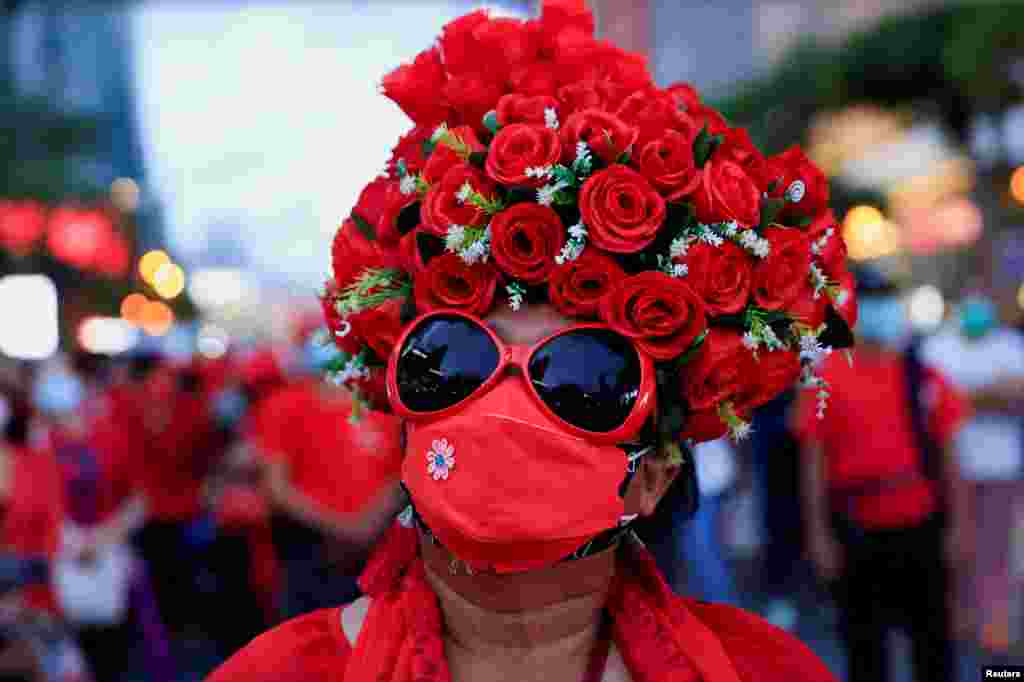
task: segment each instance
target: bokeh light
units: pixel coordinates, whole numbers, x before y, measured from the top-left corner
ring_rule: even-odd
[[[186,282],[185,274],[182,268],[176,264],[172,263],[165,263],[158,268],[154,274],[151,284],[158,295],[165,299],[172,299],[180,295],[185,288]]]
[[[215,325],[209,324],[200,328],[197,337],[197,349],[200,354],[209,359],[216,359],[224,356],[229,348],[230,338],[228,333],[223,329]]]
[[[149,300],[143,295],[136,292],[125,297],[122,301],[120,308],[122,318],[131,322],[136,322],[140,319],[142,311]]]
[[[78,331],[78,341],[82,348],[91,353],[110,355],[115,355],[128,351],[138,343],[139,331],[135,325],[123,319],[104,317],[91,317],[84,320],[80,325]]]
[[[59,344],[59,309],[57,288],[49,277],[42,275],[11,275],[0,279],[0,311],[16,311],[16,320],[0,323],[0,354],[19,359],[40,360],[47,358],[55,353]]]
[[[1011,176],[1010,191],[1013,198],[1022,205],[1024,205],[1024,165],[1016,169]]]
[[[110,192],[111,202],[121,211],[127,213],[135,212],[138,208],[139,204],[140,189],[137,183],[130,178],[118,178],[111,183]]]
[[[1017,302],[1019,307],[1024,311],[1024,283],[1022,283],[1017,293]]]
[[[160,301],[148,301],[141,311],[139,319],[139,323],[145,332],[151,336],[163,336],[169,331],[174,322],[174,314],[170,307]]]
[[[880,210],[872,206],[862,205],[853,208],[847,213],[843,222],[843,234],[848,247],[850,257],[856,260],[867,260],[894,254],[900,250],[900,236],[895,226],[887,220]]]
[[[163,265],[170,263],[170,258],[167,253],[161,250],[154,250],[148,252],[141,257],[139,264],[139,274],[145,282],[152,284],[156,273]]]
[[[908,312],[911,323],[916,330],[924,332],[935,331],[943,321],[945,312],[945,301],[941,292],[938,288],[932,285],[924,285],[913,290],[908,299]]]

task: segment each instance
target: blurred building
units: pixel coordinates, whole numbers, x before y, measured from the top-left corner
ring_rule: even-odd
[[[61,3],[44,0],[7,0],[4,4],[7,12],[11,76],[19,95],[41,99],[57,112],[90,118],[96,123],[89,151],[72,158],[72,187],[76,193],[94,194],[107,191],[116,179],[125,178],[136,184],[139,202],[135,215],[136,249],[142,250],[162,244],[160,213],[154,201],[147,200],[145,159],[138,123],[138,109],[129,16],[124,3],[96,2]]]

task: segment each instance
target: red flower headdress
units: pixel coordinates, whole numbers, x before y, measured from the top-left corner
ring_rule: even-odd
[[[383,78],[383,91],[415,122],[412,130],[398,141],[384,177],[369,183],[333,242],[334,275],[322,294],[326,317],[342,355],[333,368],[333,378],[381,404],[380,375],[394,341],[414,313],[451,307],[484,316],[493,306],[547,300],[566,316],[601,320],[635,341],[658,362],[663,415],[673,434],[699,441],[724,435],[745,436],[750,412],[799,379],[818,387],[822,402],[829,394],[811,369],[819,355],[848,344],[857,309],[844,244],[828,204],[828,180],[797,146],[772,158],[762,155],[743,129],[732,128],[685,83],[657,88],[643,58],[594,37],[594,18],[582,0],[544,0],[541,18],[525,21],[493,18],[481,10],[447,24],[438,44]]]

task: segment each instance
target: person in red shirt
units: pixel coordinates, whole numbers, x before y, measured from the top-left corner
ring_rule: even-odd
[[[824,361],[819,374],[828,386],[808,389],[798,404],[796,429],[802,445],[807,546],[819,573],[831,587],[841,614],[841,629],[847,648],[850,682],[884,682],[887,678],[887,628],[904,623],[910,631],[916,680],[944,679],[953,666],[949,608],[949,560],[966,557],[963,529],[965,497],[950,443],[970,412],[968,403],[938,371],[915,364],[899,347],[910,339],[897,287],[877,271],[864,269],[859,276],[860,319],[858,325],[858,345],[850,360],[835,352]],[[818,411],[825,397],[828,409]]]

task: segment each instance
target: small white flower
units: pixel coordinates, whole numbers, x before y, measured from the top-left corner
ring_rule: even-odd
[[[672,241],[670,247],[670,256],[674,259],[683,257],[687,254],[689,243],[685,237],[678,237]]]
[[[777,336],[772,328],[768,325],[764,325],[761,334],[764,342],[767,347],[772,350],[777,350],[782,348],[785,346]]]
[[[552,170],[550,166],[534,166],[532,167],[527,167],[524,172],[527,177],[538,178],[542,178],[549,177]]]
[[[671,276],[677,278],[685,277],[688,273],[688,266],[684,264],[677,264],[672,264]]]
[[[569,236],[577,240],[582,240],[587,238],[587,227],[582,223],[577,223],[569,228]]]
[[[737,235],[739,228],[737,221],[731,221],[725,225],[724,232],[728,237],[733,238]]]
[[[474,191],[468,180],[460,188],[456,194],[456,198],[460,204],[466,203],[472,195]]]
[[[820,239],[812,243],[811,250],[814,255],[820,256],[825,248],[829,239],[834,233],[834,228],[829,227]]]
[[[509,295],[509,305],[513,311],[517,311],[521,308],[525,294],[525,291],[522,286],[515,282],[513,282],[506,287],[506,290]]]
[[[785,193],[786,199],[793,203],[799,203],[804,197],[806,193],[806,184],[801,180],[796,180],[790,184]]]
[[[360,358],[357,356],[350,359],[346,364],[343,369],[337,372],[333,378],[336,384],[340,385],[348,383],[349,381],[365,379],[369,377],[369,371],[362,362]]]
[[[835,301],[837,305],[841,306],[845,305],[849,298],[849,291],[845,289],[840,289],[838,293],[835,298]]]
[[[753,247],[752,250],[755,256],[762,259],[767,258],[770,253],[770,243],[767,239],[761,238],[757,242]]]
[[[816,336],[808,334],[800,337],[800,359],[803,361],[809,361],[813,363],[824,357],[829,355],[832,351],[832,347],[822,346]]]
[[[828,284],[825,275],[815,263],[810,264],[810,275],[812,284],[814,288],[813,298],[816,299],[820,298],[822,291],[826,290]]]
[[[569,240],[562,248],[560,253],[555,258],[556,265],[563,265],[567,262],[573,261],[579,258],[585,247],[584,243],[580,241]]]
[[[559,181],[558,183],[546,185],[537,190],[537,203],[544,206],[549,206],[553,203],[555,194],[563,189],[567,186],[564,182]]]
[[[449,228],[446,237],[446,250],[455,252],[459,250],[465,240],[465,228],[464,226],[452,224]]]
[[[417,184],[417,178],[413,175],[405,175],[400,182],[399,189],[403,195],[408,195],[416,192]]]
[[[474,242],[460,252],[459,255],[466,264],[471,265],[481,261],[485,261],[488,251],[488,247],[483,239]]]
[[[700,237],[701,241],[712,246],[719,247],[724,243],[724,239],[709,227],[705,227],[702,231]]]
[[[544,109],[545,123],[546,127],[552,129],[557,130],[559,127],[559,123],[557,113],[555,109],[551,107],[548,107]]]
[[[454,448],[446,439],[433,440],[431,447],[427,453],[427,469],[428,473],[435,481],[443,479],[447,480],[451,471],[455,467]]]
[[[743,335],[742,340],[744,347],[752,351],[756,350],[760,344],[758,337],[752,332],[748,331]]]
[[[753,430],[751,424],[745,421],[738,421],[736,424],[730,427],[732,439],[736,442],[740,442],[746,440],[751,434]]]

